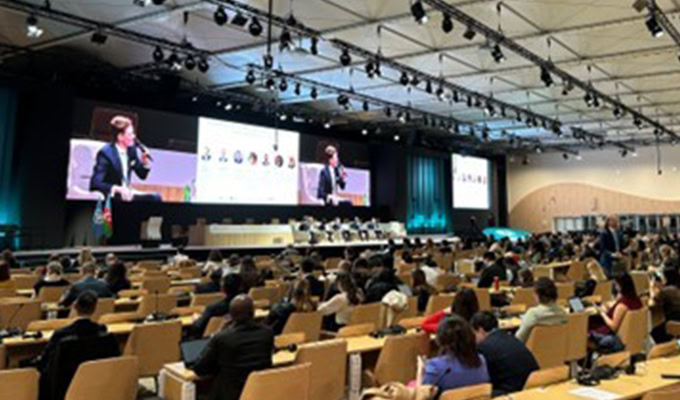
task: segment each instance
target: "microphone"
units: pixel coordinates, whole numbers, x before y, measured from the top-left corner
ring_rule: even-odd
[[[153,161],[153,158],[150,153],[147,147],[136,137],[135,137],[134,141],[136,146],[140,148],[140,149],[146,156],[149,160]]]
[[[18,314],[20,310],[24,307],[25,303],[21,302],[23,303],[18,303],[18,307],[11,316],[8,321],[6,328],[0,332],[0,342],[5,338],[7,338],[19,335],[22,333],[22,330],[18,328],[12,328],[11,325],[14,319]]]

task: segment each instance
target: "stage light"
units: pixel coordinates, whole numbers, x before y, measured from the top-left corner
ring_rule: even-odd
[[[256,78],[255,74],[253,70],[249,70],[247,74],[245,79],[246,81],[249,85],[253,85],[255,83],[256,79]]]
[[[288,17],[286,22],[288,26],[294,27],[298,25],[298,24],[297,20],[292,12],[291,12]]]
[[[484,110],[485,114],[488,116],[494,117],[496,115],[496,111],[491,102],[487,101],[486,106]]]
[[[176,71],[180,71],[182,68],[182,64],[180,59],[177,53],[173,51],[169,57],[168,56],[167,62],[171,69],[171,70]]]
[[[347,48],[344,48],[341,55],[339,59],[341,64],[341,65],[346,66],[350,65],[352,60]]]
[[[400,78],[400,82],[403,86],[407,86],[409,82],[409,77],[407,73],[406,72],[402,72],[402,74]]]
[[[617,106],[616,106],[613,111],[613,114],[616,119],[621,119],[624,115],[624,111],[620,108]]]
[[[298,81],[295,86],[294,93],[295,95],[300,96],[301,94],[301,85]]]
[[[410,112],[406,111],[408,112],[405,112],[404,118],[406,122],[410,122],[411,121],[411,117]]]
[[[541,70],[540,77],[541,81],[545,84],[546,87],[551,87],[554,83],[554,82],[550,73],[546,67],[542,65]]]
[[[385,114],[388,118],[392,116],[392,112],[390,107],[386,107],[388,108],[384,108],[386,109],[384,110]]]
[[[288,88],[288,86],[287,82],[285,78],[282,78],[279,84],[279,90],[282,92],[286,92]]]
[[[375,62],[375,75],[380,76],[382,76],[380,60],[378,59],[376,59]]]
[[[633,120],[633,124],[639,129],[642,129],[643,125],[643,123],[641,119],[637,116],[635,116]]]
[[[273,78],[269,77],[266,81],[265,84],[266,88],[273,92],[274,89],[276,84]]]
[[[294,47],[291,34],[289,30],[285,27],[281,33],[279,40],[279,49],[280,51],[287,50],[292,50]]]
[[[96,30],[92,35],[90,39],[92,43],[94,43],[98,45],[104,45],[106,42],[108,38],[109,37],[100,30]]]
[[[318,98],[318,92],[316,88],[317,87],[313,87],[310,92],[310,97],[315,100]]]
[[[522,117],[520,112],[518,111],[517,110],[516,117],[516,121],[520,123],[522,122]]]
[[[287,114],[283,113],[282,112],[279,116],[279,120],[282,121],[286,121],[288,117],[287,118]]]
[[[588,107],[592,107],[593,105],[594,97],[590,92],[586,92],[585,96],[584,97],[584,101]]]
[[[435,93],[439,100],[439,101],[443,101],[445,98],[445,92],[442,85],[440,83],[440,85],[438,88]]]
[[[222,26],[226,24],[228,20],[228,16],[224,8],[220,4],[214,13],[213,17],[214,21],[218,26]]]
[[[621,157],[624,158],[628,155],[628,151],[627,149],[623,149],[622,151],[621,149]]]
[[[364,101],[362,107],[365,112],[368,112],[369,110],[369,103],[366,101]]]
[[[479,98],[475,98],[474,101],[474,105],[476,108],[480,108],[482,107],[482,103],[480,99]]]
[[[198,96],[193,96],[191,99],[191,101],[195,103],[196,102],[198,101]]]
[[[394,135],[393,139],[396,143],[397,142],[400,140],[400,137],[397,133],[396,135]]]
[[[349,103],[349,99],[346,95],[342,94],[339,94],[337,98],[337,103],[342,106],[344,106],[348,104]]]
[[[153,4],[159,6],[164,4],[165,2],[165,0],[153,0]]]
[[[192,71],[196,66],[196,62],[193,56],[192,55],[188,55],[186,56],[184,65],[187,70]]]
[[[198,69],[201,73],[205,73],[209,70],[210,66],[208,61],[205,57],[201,57],[197,64],[198,68]]]
[[[454,25],[450,15],[446,14],[443,15],[443,16],[441,28],[444,33],[448,34],[452,32],[454,28]]]
[[[428,94],[432,94],[433,93],[433,89],[431,81],[428,80],[426,83],[426,87],[425,90]]]
[[[416,87],[418,86],[420,82],[418,77],[416,76],[418,75],[414,75],[411,80],[410,84],[412,85],[410,86]]]
[[[227,103],[224,108],[226,112],[227,111],[231,111],[233,108],[233,104],[231,103]]]
[[[397,117],[398,121],[405,125],[406,121],[406,117],[404,113],[400,111],[399,113],[398,111]]]
[[[424,24],[428,22],[428,18],[423,5],[421,1],[419,0],[415,0],[411,5],[411,12],[416,22],[420,24]]]
[[[636,151],[634,149],[631,153],[632,158],[633,157],[637,157],[638,155]]]
[[[261,35],[263,31],[263,28],[259,21],[257,17],[252,17],[251,21],[248,27],[249,32],[251,35],[256,37]]]
[[[26,35],[28,38],[35,39],[40,38],[44,32],[44,30],[38,26],[38,21],[37,17],[31,14],[26,19]]]
[[[467,97],[466,103],[468,108],[471,108],[473,105],[473,101],[471,96],[469,94]]]
[[[163,61],[164,57],[164,53],[161,47],[160,46],[156,46],[152,54],[153,60],[157,63],[159,63]]]
[[[263,56],[263,62],[265,69],[269,70],[273,67],[274,61],[273,56],[270,54],[266,54],[264,55]]]
[[[564,96],[568,95],[574,88],[573,82],[571,81],[566,81],[565,80],[563,89],[562,94]]]
[[[365,70],[367,75],[369,78],[373,78],[375,73],[375,64],[371,61],[370,60],[366,63],[365,68]]]
[[[326,129],[330,129],[332,125],[330,121],[325,121],[324,124],[324,128]]]
[[[593,106],[597,108],[601,107],[600,106],[600,102],[599,99],[595,94],[593,97]]]
[[[460,101],[459,94],[457,91],[453,91],[452,93],[452,97],[454,102],[457,103]]]
[[[506,116],[507,118],[506,109],[504,105],[503,106],[502,104],[500,108],[501,112],[501,116],[505,118]]]
[[[661,37],[664,33],[664,31],[660,24],[658,22],[656,18],[656,16],[654,12],[650,12],[650,13],[646,20],[646,24],[647,28],[652,36],[655,38]]]
[[[468,26],[466,30],[463,35],[464,38],[468,40],[473,40],[476,35],[476,33],[472,28]]]
[[[661,130],[657,127],[655,127],[653,133],[654,135],[658,137],[661,133]]]
[[[151,0],[133,0],[133,5],[139,6],[140,7],[144,7],[151,4]]]
[[[575,160],[580,161],[584,158],[580,155],[582,154],[577,153],[575,156]]]
[[[318,39],[317,37],[313,37],[311,38],[310,53],[313,55],[318,55]]]
[[[247,24],[248,20],[239,10],[236,15],[234,17],[231,22],[232,24],[240,27],[244,27]]]
[[[367,128],[363,128],[361,131],[361,134],[364,136],[368,135],[368,130]]]
[[[491,49],[491,54],[493,58],[496,63],[503,63],[506,59],[506,58],[503,53],[500,46],[497,44]]]

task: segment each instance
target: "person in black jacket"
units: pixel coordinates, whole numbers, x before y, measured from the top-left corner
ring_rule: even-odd
[[[112,265],[110,266],[106,275],[105,280],[110,290],[116,295],[122,290],[126,290],[131,288],[131,283],[127,277],[127,270],[125,266],[122,262],[117,261]]]
[[[301,262],[301,267],[303,278],[309,282],[311,296],[316,297],[320,299],[324,299],[325,289],[324,283],[314,276],[313,273],[316,263],[310,258],[304,258]]]
[[[205,283],[197,285],[195,293],[200,294],[216,293],[221,290],[222,270],[218,269],[211,272],[209,276],[210,282]]]
[[[219,317],[228,315],[231,301],[238,295],[243,293],[243,280],[239,274],[229,274],[224,277],[222,281],[222,289],[225,295],[224,299],[207,306],[202,314],[193,324],[191,330],[194,337],[202,337],[209,322],[212,317]]]
[[[238,400],[250,373],[272,367],[272,356],[274,348],[274,334],[270,328],[260,325],[254,321],[254,307],[252,299],[246,295],[239,295],[231,302],[229,312],[233,320],[226,329],[212,337],[206,347],[202,352],[193,368],[194,372],[200,377],[211,376],[216,377],[208,400]]]
[[[524,344],[513,335],[498,328],[498,321],[492,312],[477,312],[472,318],[470,322],[475,334],[479,352],[485,357],[493,392],[493,397],[500,396],[523,390],[525,384],[530,374],[539,369],[537,361]]]
[[[96,269],[95,264],[88,262],[81,267],[81,270],[84,276],[81,280],[73,284],[60,302],[60,305],[67,307],[71,306],[81,293],[88,291],[93,291],[99,298],[110,298],[115,296],[106,282],[95,277]]]
[[[507,280],[507,273],[504,265],[502,260],[496,260],[494,253],[488,252],[484,255],[484,259],[487,265],[481,272],[480,279],[477,286],[479,288],[490,288],[492,285],[496,276],[501,281]]]
[[[623,235],[619,229],[619,220],[617,215],[610,215],[607,219],[603,230],[600,235],[600,256],[599,260],[606,273],[608,278],[612,277],[614,265],[622,257],[622,252],[625,248]]]
[[[40,289],[43,287],[60,287],[69,286],[70,282],[63,278],[62,271],[62,267],[60,263],[52,261],[47,266],[47,271],[44,277],[37,282],[34,286],[34,292],[37,298],[40,293]]]
[[[326,166],[320,171],[317,192],[317,198],[325,203],[325,205],[333,205],[337,206],[341,201],[338,195],[338,191],[345,188],[347,176],[346,172],[339,161],[337,149],[333,146],[328,145],[325,150]]]
[[[292,313],[297,312],[310,312],[314,311],[316,307],[311,301],[310,297],[309,284],[308,280],[298,280],[293,287],[290,298],[284,300],[272,306],[269,313],[265,324],[271,328],[275,335],[280,335],[285,327],[287,321]]]

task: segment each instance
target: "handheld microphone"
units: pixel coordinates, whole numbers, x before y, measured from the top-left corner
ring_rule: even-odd
[[[153,161],[153,158],[150,153],[148,149],[139,139],[135,137],[134,141],[136,146],[140,148],[140,149],[146,156],[149,160]]]

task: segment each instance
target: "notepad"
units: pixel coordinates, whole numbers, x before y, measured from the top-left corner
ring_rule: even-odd
[[[581,388],[570,391],[569,393],[576,396],[596,400],[615,400],[620,397],[618,394],[594,388]]]

